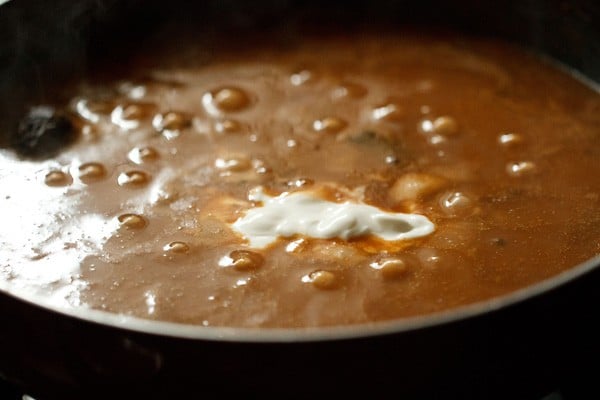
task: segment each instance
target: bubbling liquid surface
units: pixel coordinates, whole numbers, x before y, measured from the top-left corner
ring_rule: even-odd
[[[85,307],[153,319],[205,326],[260,327],[312,327],[367,323],[433,313],[506,294],[555,275],[600,252],[600,181],[592,171],[600,171],[600,95],[568,74],[508,44],[463,38],[365,35],[358,37],[325,37],[307,40],[287,49],[256,46],[245,50],[217,52],[197,65],[168,53],[169,64],[133,63],[129,75],[114,74],[114,80],[83,82],[65,107],[80,133],[79,140],[49,160],[23,160],[7,149],[0,152],[0,181],[5,189],[0,200],[0,288],[20,296],[42,296],[50,304],[62,307]],[[281,237],[264,248],[253,248],[231,225],[257,206],[247,195],[260,186],[273,197],[286,193],[314,193],[332,203],[364,203],[389,213],[423,214],[436,225],[430,235],[389,242],[373,236],[321,238],[299,235]]]

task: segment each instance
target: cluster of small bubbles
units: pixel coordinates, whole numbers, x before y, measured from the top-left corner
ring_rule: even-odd
[[[146,219],[140,215],[136,214],[128,213],[120,215],[117,219],[120,225],[127,229],[131,229],[136,230],[144,228],[147,224]]]
[[[87,163],[84,163],[79,166],[77,170],[79,180],[85,183],[91,183],[101,179],[106,176],[106,168],[101,163],[95,162],[91,162]]]
[[[519,162],[514,162],[510,163],[506,166],[506,170],[509,175],[513,176],[518,177],[530,174],[536,170],[536,164],[530,161],[521,161]]]
[[[404,113],[402,108],[399,104],[391,102],[380,106],[376,106],[372,111],[372,115],[373,119],[383,121],[389,121],[398,122],[402,117]]]
[[[376,261],[372,262],[370,265],[373,269],[378,270],[384,279],[398,279],[402,277],[406,276],[410,269],[409,263],[405,262],[407,261],[402,258],[398,257],[386,257]]]
[[[117,181],[120,186],[125,186],[129,187],[140,186],[144,185],[148,183],[150,179],[149,175],[145,172],[137,170],[127,171],[123,172],[118,176]]]
[[[367,89],[363,86],[355,83],[349,82],[344,82],[333,89],[331,95],[333,99],[354,98],[359,98],[364,97],[367,93]]]
[[[327,117],[320,119],[313,121],[313,129],[318,132],[335,133],[339,132],[344,129],[348,125],[345,121],[339,118],[335,117]]]
[[[315,288],[324,290],[333,289],[338,285],[338,280],[337,276],[333,272],[325,270],[317,270],[303,276],[301,280],[305,283],[311,283]]]
[[[205,103],[207,102],[222,112],[230,112],[239,111],[248,106],[250,102],[250,99],[244,90],[236,87],[224,87],[205,94]]]
[[[229,156],[217,158],[214,163],[215,167],[225,173],[240,172],[249,170],[252,166],[252,160],[244,155],[229,155]]]
[[[70,175],[60,170],[51,170],[45,175],[44,179],[44,183],[49,186],[54,187],[67,186],[73,181]]]
[[[224,267],[232,267],[239,271],[245,271],[258,269],[264,263],[264,259],[262,255],[256,252],[248,250],[235,250],[230,252],[227,256],[222,257],[219,261],[219,266]]]
[[[456,192],[450,192],[443,194],[440,198],[440,205],[443,211],[448,214],[453,215],[461,215],[471,209],[473,204],[472,200],[466,195],[464,193],[455,191]]]
[[[159,156],[158,152],[154,148],[150,147],[134,147],[128,154],[128,158],[133,162],[137,164],[142,164],[150,162],[156,160]]]
[[[225,119],[227,120],[217,121],[215,124],[215,131],[218,133],[235,133],[240,131],[242,127],[242,126],[238,121],[230,119]]]
[[[163,246],[163,251],[170,254],[175,253],[177,254],[181,254],[189,252],[190,248],[188,244],[184,242],[180,241],[173,241]]]
[[[508,132],[509,133],[504,133],[500,134],[498,138],[498,142],[502,145],[509,146],[517,144],[522,142],[524,138],[520,135],[516,133]]]
[[[294,73],[290,76],[290,80],[291,84],[295,86],[299,86],[304,84],[313,78],[313,76],[312,72],[306,69]]]

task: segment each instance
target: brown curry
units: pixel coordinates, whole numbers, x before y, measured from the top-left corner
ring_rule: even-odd
[[[154,59],[135,60],[125,76],[115,73],[112,80],[82,82],[57,116],[57,110],[37,109],[37,117],[67,122],[76,135],[74,142],[48,159],[31,158],[6,149],[0,153],[0,219],[0,287],[23,297],[35,296],[60,307],[85,307],[158,320],[208,326],[255,327],[310,327],[366,323],[434,313],[504,295],[558,274],[600,253],[600,94],[566,71],[509,44],[464,38],[363,36],[311,38],[292,48],[251,48],[217,52],[194,63],[194,51],[159,65]],[[351,202],[371,205],[388,212],[416,213],[428,217],[435,225],[434,233],[410,240],[388,241],[367,234],[350,240],[294,235],[280,238],[266,248],[253,248],[230,225],[251,209],[262,206],[248,199],[249,191],[262,186],[271,196],[307,191],[334,203]]]

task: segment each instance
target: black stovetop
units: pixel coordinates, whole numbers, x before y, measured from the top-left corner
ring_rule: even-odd
[[[539,398],[531,399],[532,400],[577,400],[600,399],[600,390],[592,387],[597,385],[590,384],[588,385],[578,381],[576,382],[570,381],[563,383],[562,387],[555,390]],[[0,400],[45,400],[42,398],[33,398],[28,396],[17,388],[1,378],[0,379]],[[509,400],[518,400],[516,399],[506,399]],[[484,399],[476,399],[479,400],[486,400]],[[524,400],[530,400],[528,399],[521,399]],[[442,399],[446,400],[450,399]]]

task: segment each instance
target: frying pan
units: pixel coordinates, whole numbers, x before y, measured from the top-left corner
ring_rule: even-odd
[[[600,392],[594,385],[600,370],[600,329],[596,323],[600,301],[600,256],[575,266],[565,273],[503,297],[428,316],[359,326],[295,330],[275,329],[263,330],[198,327],[142,320],[95,311],[56,309],[0,291],[0,376],[36,399],[189,398],[236,396],[247,398],[289,398],[363,396],[370,398],[435,399],[540,399],[558,391],[567,399],[597,397]],[[600,3],[593,1],[532,0],[497,2],[459,1],[439,3],[431,0],[409,1],[260,1],[246,2],[230,0],[193,2],[90,0],[75,2],[14,0],[0,6],[0,146],[7,146],[8,136],[27,105],[48,101],[51,90],[83,76],[104,63],[114,66],[130,52],[140,49],[147,35],[155,35],[168,26],[198,33],[198,40],[213,43],[221,36],[262,32],[265,38],[295,38],[307,27],[334,30],[422,28],[450,30],[473,35],[497,37],[517,43],[561,63],[590,84],[600,81]]]

